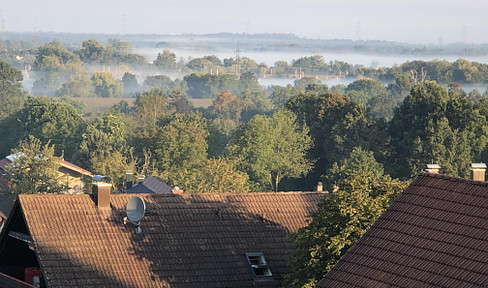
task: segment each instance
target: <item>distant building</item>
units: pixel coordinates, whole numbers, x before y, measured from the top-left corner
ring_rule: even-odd
[[[441,166],[429,164],[428,171],[433,172],[420,174],[411,184],[394,202],[390,207],[324,277],[316,286],[320,288],[331,287],[409,287],[488,287],[488,184],[485,180],[486,164],[476,162],[472,167],[474,181],[437,174]]]
[[[45,287],[280,287],[284,276],[288,272],[287,259],[295,246],[288,235],[306,225],[306,217],[315,210],[320,199],[325,194],[316,192],[225,194],[110,194],[110,184],[93,183],[93,195],[82,194],[78,195],[19,195],[5,229],[0,235],[0,273],[29,282],[32,276]],[[134,224],[127,220],[126,205],[135,195],[145,202],[145,214],[138,226],[143,232],[138,233]]]

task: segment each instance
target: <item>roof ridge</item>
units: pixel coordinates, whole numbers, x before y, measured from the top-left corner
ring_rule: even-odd
[[[471,179],[465,178],[458,176],[451,175],[445,174],[440,174],[424,172],[420,172],[418,176],[424,176],[446,180],[455,181],[455,182],[464,183],[475,185],[484,186],[488,186],[488,181],[478,181]]]

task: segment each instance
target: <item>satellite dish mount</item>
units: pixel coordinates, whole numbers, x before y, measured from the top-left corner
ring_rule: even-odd
[[[140,197],[136,196],[133,196],[128,202],[126,206],[126,212],[127,216],[125,217],[124,218],[124,224],[127,224],[127,222],[131,223],[136,226],[136,234],[138,234],[142,233],[142,229],[140,227],[140,222],[143,217],[144,217],[146,206],[145,207],[145,202]]]

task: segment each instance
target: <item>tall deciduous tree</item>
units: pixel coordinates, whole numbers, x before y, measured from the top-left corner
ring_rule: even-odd
[[[60,159],[53,156],[54,148],[49,142],[43,145],[40,140],[30,135],[29,138],[21,142],[17,148],[12,149],[12,162],[7,165],[9,182],[12,183],[12,193],[17,194],[58,193],[66,192],[67,188],[59,180],[58,168]]]
[[[329,182],[335,184],[339,187],[337,191],[331,194],[325,195],[319,204],[318,209],[311,214],[311,222],[305,227],[300,229],[293,237],[297,247],[290,262],[292,272],[286,276],[286,286],[291,287],[313,287],[322,277],[324,273],[331,269],[343,254],[352,246],[383,212],[397,195],[409,184],[392,179],[387,175],[383,175],[383,166],[376,161],[372,152],[368,152],[356,147],[348,157],[339,163],[335,163],[332,169],[327,173]]]
[[[111,73],[107,72],[96,72],[92,75],[91,79],[93,83],[94,89],[94,93],[99,97],[111,98],[112,97],[118,97],[122,96],[123,90],[123,84],[115,79]]]
[[[283,178],[296,178],[307,174],[313,166],[314,161],[308,158],[308,150],[312,147],[313,143],[307,127],[298,125],[295,114],[287,110],[280,110],[271,117],[257,115],[248,122],[239,127],[235,137],[229,145],[228,150],[232,158],[241,160],[241,169],[250,176],[250,180],[255,182],[259,186],[252,189],[270,189],[278,191],[278,185]]]

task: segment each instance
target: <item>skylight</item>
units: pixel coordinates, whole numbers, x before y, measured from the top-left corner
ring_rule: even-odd
[[[246,253],[246,257],[251,269],[254,279],[260,281],[258,280],[264,281],[268,280],[272,280],[272,273],[265,258],[263,253]]]

